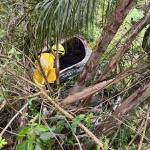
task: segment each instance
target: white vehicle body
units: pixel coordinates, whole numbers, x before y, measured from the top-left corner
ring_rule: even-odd
[[[72,76],[77,75],[82,71],[85,64],[88,60],[92,52],[87,43],[87,42],[84,37],[80,36],[74,36],[74,37],[63,40],[61,43],[64,47],[66,51],[65,55],[64,56],[60,58],[60,82],[65,82],[68,78]]]

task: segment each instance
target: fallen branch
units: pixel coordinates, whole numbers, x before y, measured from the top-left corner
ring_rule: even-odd
[[[73,94],[80,91],[85,88],[86,83],[90,80],[93,74],[97,67],[97,64],[99,64],[99,61],[102,56],[108,47],[110,43],[116,34],[123,22],[127,15],[131,9],[135,1],[136,0],[120,0],[116,8],[114,13],[112,15],[109,22],[104,28],[101,34],[101,35],[97,41],[96,45],[94,46],[93,51],[81,74],[79,76],[76,82],[71,91],[71,94]]]
[[[118,128],[124,121],[127,116],[129,116],[132,111],[139,105],[143,102],[149,97],[150,97],[150,83],[148,83],[143,87],[141,87],[138,89],[129,97],[118,107],[117,108],[109,118],[104,121],[101,125],[96,128],[94,133],[102,135],[102,134],[107,135],[112,131]]]
[[[98,91],[103,89],[108,86],[118,82],[119,81],[132,74],[139,71],[140,70],[146,68],[150,66],[150,62],[149,64],[144,65],[131,70],[129,69],[120,74],[115,78],[105,81],[102,82],[92,86],[84,89],[80,92],[78,92],[74,94],[69,96],[62,101],[62,104],[68,104],[73,103],[84,98],[97,92]]]
[[[150,104],[147,112],[147,115],[145,123],[143,132],[139,145],[138,150],[141,150],[143,140],[145,135],[146,129],[148,123],[148,119],[150,112],[149,114],[150,108]]]
[[[28,106],[28,103],[26,103],[13,117],[2,131],[0,134],[0,137],[2,137],[2,136],[7,129],[16,117]]]
[[[114,56],[105,69],[102,74],[99,78],[98,81],[101,81],[107,78],[107,77],[112,70],[113,69],[114,69],[116,65],[121,59],[131,43],[136,37],[139,32],[140,34],[140,32],[145,26],[149,21],[150,19],[150,13],[148,14],[141,19],[140,19],[139,23],[136,27],[132,32],[132,34],[128,38],[123,46],[119,49],[118,53]]]
[[[13,100],[17,100],[15,99],[20,100],[27,99],[39,96],[40,94],[41,96],[41,92],[38,92],[34,94],[30,94],[29,96],[29,94],[25,96],[21,96],[13,97]],[[46,92],[49,93],[49,91]]]
[[[48,99],[51,104],[65,116],[70,119],[72,120],[76,119],[75,118],[61,107],[52,99],[41,89],[42,94]],[[81,129],[85,131],[88,136],[95,141],[95,143],[99,145],[100,146],[102,150],[104,150],[103,145],[99,139],[90,131],[81,123],[78,124],[78,125]]]

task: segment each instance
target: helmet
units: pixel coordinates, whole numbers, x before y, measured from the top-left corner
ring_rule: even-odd
[[[63,46],[60,44],[56,45],[56,44],[52,46],[52,49],[55,51],[59,50],[58,51],[58,53],[64,55],[65,54],[65,50]]]

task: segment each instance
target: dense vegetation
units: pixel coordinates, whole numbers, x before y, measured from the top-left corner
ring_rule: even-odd
[[[150,81],[150,2],[147,0],[106,0],[102,1],[98,0],[46,0],[42,1],[38,0],[8,0],[10,1],[1,0],[0,5],[0,82],[0,149],[9,150],[74,150],[100,150],[98,149],[110,150],[146,150],[150,149]],[[32,66],[34,62],[32,62],[33,55],[37,55],[37,49],[41,48],[46,40],[51,45],[58,42],[64,37],[77,35],[76,34],[84,36],[93,52],[82,73],[77,77],[69,79],[66,83],[58,86],[54,94],[46,93],[35,85],[32,78],[33,72]],[[32,93],[33,88],[37,91]],[[66,88],[68,85],[70,89]]]

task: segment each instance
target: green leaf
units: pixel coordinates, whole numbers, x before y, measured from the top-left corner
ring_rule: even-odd
[[[35,148],[34,150],[42,150],[39,144],[37,144],[36,143]]]
[[[81,122],[81,119],[74,119],[76,120],[72,122],[72,129],[74,133],[76,133],[76,129],[77,125]]]
[[[26,150],[34,150],[34,142],[31,138],[29,141],[28,139],[28,149]]]
[[[30,128],[25,126],[26,127],[22,127],[18,129],[18,134],[20,135],[17,136],[17,140],[21,139],[22,138],[29,132],[30,132],[31,129]]]
[[[70,126],[66,123],[64,124],[67,129],[70,129]]]
[[[8,143],[7,142],[7,141],[1,137],[0,138],[0,148],[1,148]]]
[[[23,115],[19,118],[23,119],[28,116],[28,113],[26,113],[22,114]]]
[[[93,113],[91,113],[87,115],[85,119],[85,120],[87,127],[90,127],[91,125],[91,121],[92,123],[91,118],[93,117]]]
[[[56,130],[56,126],[52,126],[54,127],[51,127],[51,131],[55,131]]]
[[[60,114],[56,114],[55,117],[58,119],[66,119],[66,117]]]
[[[7,53],[11,56],[15,56],[20,54],[22,53],[18,52],[15,48],[13,48]]]
[[[64,124],[60,124],[56,126],[56,128],[55,132],[60,133],[64,128]]]
[[[63,120],[61,120],[57,122],[57,125],[63,124],[67,121]]]
[[[26,140],[22,142],[18,145],[17,146],[15,150],[27,150],[26,147],[27,143],[28,145],[28,140]]]
[[[49,132],[45,132],[40,134],[40,139],[46,142],[47,141],[54,137],[54,135],[53,135]]]
[[[85,116],[85,114],[81,114],[77,116],[76,116],[73,122],[72,123],[72,129],[74,133],[76,132],[76,128],[77,126],[81,121],[81,119],[82,121]]]
[[[3,94],[2,96],[0,92],[0,101],[3,101],[4,99]]]
[[[106,140],[104,143],[104,150],[108,150],[108,142]]]
[[[62,138],[61,139],[65,140],[66,139],[66,135],[64,134],[63,134],[58,135]]]
[[[49,127],[48,127],[44,125],[39,125],[41,124],[37,125],[36,129],[38,129],[40,131],[49,131],[50,130]]]
[[[81,114],[77,116],[79,119],[83,119],[85,116],[85,114]]]
[[[4,100],[4,96],[8,95],[7,94],[6,90],[3,86],[2,89],[3,92],[0,92],[0,101],[3,101]]]
[[[12,48],[8,53],[9,55],[13,55],[15,53],[16,49],[14,48]]]
[[[39,115],[38,113],[34,118],[29,121],[30,123],[34,124],[37,119],[38,119]]]
[[[100,146],[98,144],[96,147],[96,150],[100,150]]]
[[[0,30],[0,39],[1,39],[5,36],[6,32],[5,30]]]

